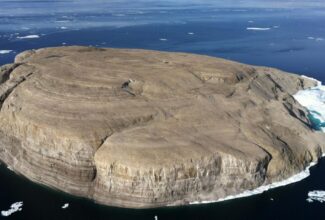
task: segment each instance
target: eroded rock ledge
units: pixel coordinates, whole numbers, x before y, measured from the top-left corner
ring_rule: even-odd
[[[311,129],[306,110],[293,99],[292,95],[299,90],[316,85],[316,82],[271,68],[251,66],[216,58],[191,54],[122,49],[103,49],[83,47],[62,47],[28,51],[18,55],[14,63],[0,67],[0,159],[17,172],[36,182],[109,205],[136,208],[186,204],[191,201],[214,200],[268,183],[286,178],[302,170],[309,163],[318,159],[324,149],[325,137]]]

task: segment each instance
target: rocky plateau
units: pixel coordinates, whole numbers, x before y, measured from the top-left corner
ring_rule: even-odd
[[[301,171],[312,161],[317,161],[325,149],[325,135],[312,129],[306,110],[291,96],[300,90],[315,86],[315,81],[271,68],[246,65],[222,59],[199,55],[132,49],[117,49],[70,46],[26,51],[16,56],[14,63],[0,66],[0,159],[15,171],[31,180],[77,196],[85,197],[106,205],[133,208],[147,208],[171,205],[183,205],[191,202],[215,200],[287,178]]]

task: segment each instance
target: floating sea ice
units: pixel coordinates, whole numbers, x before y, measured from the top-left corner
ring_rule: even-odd
[[[69,20],[58,20],[54,22],[58,23],[67,23],[71,21]]]
[[[60,208],[65,209],[69,207],[69,203],[66,203]]]
[[[112,14],[113,16],[122,17],[127,16],[124,14],[121,13],[117,14]]]
[[[41,37],[38,35],[28,35],[26,36],[18,36],[17,39],[33,39]]]
[[[67,27],[63,26],[59,28],[63,30],[67,29]]]
[[[13,51],[11,50],[0,50],[0,54],[7,54]]]
[[[309,36],[311,37],[307,37],[307,39],[312,40],[318,41],[322,41],[325,39],[321,37],[315,37]]]
[[[264,31],[272,29],[267,27],[266,28],[262,27],[264,28],[258,27],[247,27],[246,30],[260,31]]]
[[[311,203],[311,202],[316,201],[318,201],[322,203],[325,202],[325,191],[322,191],[316,190],[314,191],[310,191],[308,194],[308,198],[306,200]]]
[[[167,41],[167,39],[165,38],[161,38],[158,40],[163,41]]]
[[[188,32],[188,35],[194,35],[194,33],[192,32]]]
[[[18,211],[21,211],[22,209],[21,207],[23,206],[23,202],[21,200],[20,202],[16,202],[12,204],[9,210],[5,211],[1,211],[1,215],[4,216],[9,216],[14,213]]]

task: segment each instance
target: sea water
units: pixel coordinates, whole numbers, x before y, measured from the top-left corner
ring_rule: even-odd
[[[325,83],[325,5],[320,1],[245,1],[233,0],[223,4],[218,1],[151,1],[147,0],[135,1],[126,0],[104,1],[28,1],[10,1],[0,0],[0,65],[12,62],[16,54],[25,50],[45,47],[79,45],[104,47],[156,49],[155,50],[188,52],[225,58],[250,64],[269,66],[315,78]],[[264,187],[232,197],[243,197],[215,203],[144,210],[134,210],[109,207],[98,205],[87,199],[77,198],[33,183],[7,169],[3,163],[0,167],[0,211],[4,211],[0,218],[21,219],[153,219],[283,219],[325,219],[325,203],[322,203],[325,189],[325,160],[321,159],[318,164],[276,186],[285,185],[279,188]],[[309,109],[309,117],[313,123],[315,129],[324,130],[325,116],[325,88],[320,83],[317,87],[297,93],[295,98]]]

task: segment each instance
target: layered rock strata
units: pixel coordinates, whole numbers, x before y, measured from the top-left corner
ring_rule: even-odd
[[[190,54],[124,49],[102,49],[86,47],[60,47],[23,52],[17,56],[14,63],[0,67],[0,159],[15,171],[36,182],[76,195],[86,197],[107,205],[136,208],[145,208],[169,205],[183,205],[193,201],[214,200],[286,178],[304,169],[309,163],[318,159],[323,152],[325,140],[324,134],[312,130],[306,110],[291,96],[299,90],[314,86],[317,82],[272,68],[251,66],[221,59]]]

